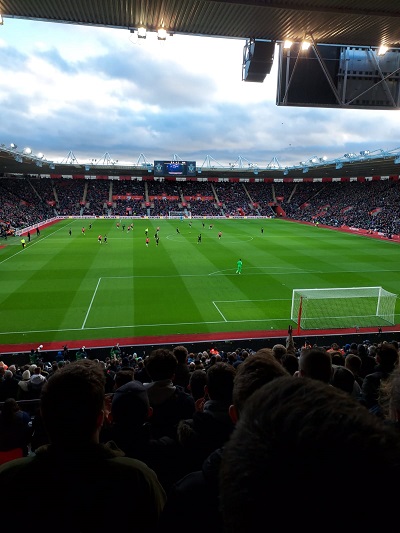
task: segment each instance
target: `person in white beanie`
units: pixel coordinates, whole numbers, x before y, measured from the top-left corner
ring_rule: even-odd
[[[18,383],[18,385],[17,400],[21,400],[30,399],[32,395],[29,389],[29,384],[31,376],[30,370],[26,369],[22,374],[22,378]]]
[[[42,388],[44,384],[47,380],[44,375],[42,375],[40,366],[38,366],[34,369],[34,373],[31,376],[29,383],[29,388],[33,396],[33,398],[40,398]]]

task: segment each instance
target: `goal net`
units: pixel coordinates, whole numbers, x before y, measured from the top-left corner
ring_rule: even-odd
[[[317,329],[382,326],[394,323],[395,307],[397,295],[387,291],[381,287],[309,289],[294,289],[292,295],[291,318],[302,329]]]
[[[191,213],[186,210],[185,211],[181,210],[183,211],[169,211],[168,214],[168,218],[171,219],[184,219],[189,218],[191,217]]]

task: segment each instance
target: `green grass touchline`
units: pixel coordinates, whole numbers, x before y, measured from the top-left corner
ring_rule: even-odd
[[[192,228],[187,220],[137,219],[127,221],[125,229],[117,228],[116,219],[96,219],[88,220],[66,219],[41,231],[41,237],[34,235],[24,250],[18,237],[8,239],[0,250],[0,301],[1,317],[0,344],[8,344],[116,337],[253,331],[280,330],[290,323],[292,289],[382,286],[387,291],[400,294],[400,280],[398,263],[399,247],[394,243],[276,219],[213,220],[213,228],[209,230],[209,220],[192,220]],[[244,263],[241,275],[235,274],[239,258]],[[400,300],[396,304],[396,323],[400,322]],[[107,235],[107,242],[98,243],[98,234]],[[160,238],[158,247],[154,237],[158,225]],[[146,227],[150,240],[148,247],[145,241]],[[135,227],[126,231],[132,221]],[[198,243],[200,232],[203,239]]]

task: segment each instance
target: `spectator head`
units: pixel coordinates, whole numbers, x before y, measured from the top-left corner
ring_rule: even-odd
[[[270,382],[276,378],[289,375],[282,365],[278,362],[270,349],[263,349],[248,357],[237,369],[234,382],[233,395],[233,406],[230,410],[232,419],[236,422],[248,398],[258,389],[266,383]]]
[[[355,378],[354,374],[349,370],[343,366],[339,366],[333,365],[333,369],[332,376],[330,381],[331,385],[348,393],[351,394],[353,393]]]
[[[117,371],[114,377],[114,388],[117,389],[122,386],[128,383],[134,379],[134,372],[133,368],[125,368],[122,370]]]
[[[352,481],[355,470],[359,473],[358,481],[363,486],[389,486],[394,472],[399,473],[400,444],[397,431],[392,428],[384,428],[382,421],[373,416],[352,397],[335,388],[316,380],[306,378],[280,377],[263,386],[248,399],[234,431],[224,447],[220,472],[220,500],[224,531],[239,533],[258,530],[265,518],[265,506],[268,501],[268,528],[272,531],[289,531],[298,529],[299,518],[308,508],[309,518],[306,528],[313,533],[320,532],[322,523],[329,532],[341,530],[345,519],[346,528],[374,530],[381,524],[382,516],[359,512],[365,503],[364,491],[352,491],[352,504],[346,512],[346,518],[340,513],[332,512],[332,503],[337,497],[337,487]],[[397,491],[387,490],[384,504],[396,505]],[[293,497],[289,501],[282,496],[289,487]],[[392,518],[386,517],[384,526],[389,528]],[[337,461],[338,450],[346,450]]]
[[[302,352],[299,359],[299,373],[301,377],[307,377],[329,383],[332,375],[332,362],[330,354],[325,349],[319,348],[311,348],[313,349]]]
[[[376,357],[377,362],[382,368],[386,372],[392,372],[398,362],[399,356],[398,352],[393,344],[387,343],[383,343],[378,349]]]
[[[176,369],[178,363],[176,358],[172,351],[167,349],[160,348],[153,351],[145,361],[145,367],[150,377],[154,381],[158,381],[170,379],[171,380],[173,379]]]
[[[294,375],[298,370],[298,360],[297,356],[293,354],[287,353],[288,354],[284,355],[281,361],[282,366],[287,370],[290,375]]]
[[[26,370],[22,373],[22,380],[25,381],[29,381],[31,376],[31,374],[29,370],[28,369]]]
[[[357,351],[356,352],[352,352],[362,357],[366,357],[368,354],[368,348],[366,344],[359,344],[357,347]]]
[[[348,354],[345,359],[345,367],[351,371],[354,375],[358,375],[360,372],[362,364],[362,360],[358,355],[354,354]]]
[[[344,366],[344,356],[338,351],[330,351],[331,361],[332,359],[332,364],[340,366]]]
[[[191,394],[195,401],[201,398],[205,397],[205,387],[207,383],[207,373],[203,370],[194,370],[190,376],[188,389],[189,389]],[[190,365],[194,365],[193,361]]]
[[[88,359],[84,359],[72,363],[63,367],[52,375],[43,387],[41,395],[41,412],[44,424],[51,442],[64,446],[70,444],[98,442],[99,431],[103,422],[104,414],[105,376],[101,366]]]
[[[394,349],[399,350],[399,343],[395,340],[393,340],[389,343],[391,344],[396,348]],[[10,370],[12,365],[9,368]]]
[[[281,361],[282,357],[287,353],[287,350],[285,346],[281,344],[275,344],[272,349],[273,353],[275,357],[278,361]]]
[[[174,354],[178,362],[178,364],[183,364],[187,363],[188,355],[188,351],[186,347],[181,345],[180,346],[176,346],[173,350],[173,354]]]
[[[14,398],[7,398],[4,403],[1,412],[1,418],[2,422],[6,424],[8,423],[12,423],[15,417],[15,413],[16,413],[21,410],[17,402]]]
[[[150,406],[147,391],[143,385],[137,381],[131,381],[123,385],[114,392],[111,407],[112,423],[124,427],[141,427],[148,419],[152,413],[152,409]]]
[[[7,369],[4,374],[4,380],[11,380],[13,378],[13,374],[11,370]]]
[[[207,372],[207,382],[205,390],[211,400],[227,403],[228,407],[232,402],[232,398],[233,384],[236,372],[235,368],[227,363],[219,362],[210,367]]]
[[[350,346],[350,352],[354,353],[358,353],[358,347],[357,343],[351,343]]]

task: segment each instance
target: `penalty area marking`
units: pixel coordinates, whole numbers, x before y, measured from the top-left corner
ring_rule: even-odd
[[[291,299],[268,299],[254,300],[250,299],[242,300],[230,300],[216,301],[212,301],[213,304],[225,322],[229,323],[233,322],[237,322],[238,321],[233,321],[226,319],[226,318],[222,312],[217,304],[220,303],[232,303],[255,302],[260,302],[281,301],[291,301]],[[258,319],[250,319],[248,320],[243,320],[243,322],[261,321]],[[282,319],[276,319],[279,320],[284,320]]]
[[[276,275],[299,274],[313,274],[324,273],[321,271],[307,271],[300,269],[293,269],[293,267],[287,267],[272,266],[268,267],[246,267],[246,274],[248,270],[269,270],[269,272],[250,272],[249,275],[262,275],[271,274]],[[232,268],[228,269],[220,270],[207,274],[210,276],[228,275],[232,272],[236,272],[236,268]]]

